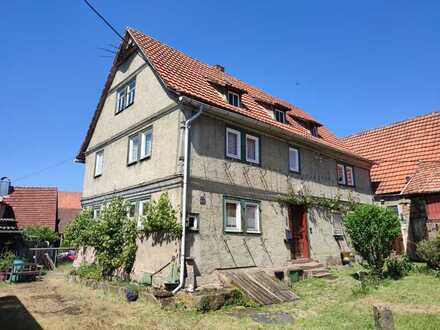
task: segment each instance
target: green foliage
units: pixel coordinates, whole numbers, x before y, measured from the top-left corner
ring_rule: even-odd
[[[126,274],[130,274],[135,259],[137,248],[136,241],[137,235],[136,222],[127,217],[127,204],[120,198],[115,198],[103,208],[98,218],[94,219],[92,210],[83,210],[66,229],[64,244],[68,246],[81,247],[89,246],[95,248],[95,255],[97,264],[101,267],[104,275],[109,276],[117,269],[122,267]]]
[[[251,299],[246,295],[240,290],[240,289],[236,288],[230,292],[230,294],[225,297],[225,306],[238,306],[249,307],[254,308],[258,306],[258,305],[255,301]]]
[[[153,236],[154,239],[160,241],[164,240],[169,241],[179,239],[182,231],[182,226],[177,221],[176,212],[172,206],[167,193],[163,193],[157,201],[152,201],[146,205],[145,215],[143,217],[142,221],[143,227],[141,231],[146,237]]]
[[[357,205],[354,210],[348,213],[344,218],[344,225],[352,241],[354,248],[361,256],[375,275],[382,276],[385,260],[390,254],[393,240],[400,235],[400,223],[398,218],[392,210],[374,205]]]
[[[13,261],[15,257],[14,253],[11,251],[4,251],[0,256],[0,271],[5,271],[11,266]]]
[[[339,191],[335,196],[331,197],[321,196],[313,196],[309,193],[307,189],[298,192],[294,192],[291,188],[287,195],[279,198],[278,201],[283,204],[302,205],[306,207],[320,207],[328,209],[345,214],[346,213],[354,208],[358,203],[358,202],[350,193],[347,201],[342,200]]]
[[[41,244],[48,241],[50,245],[59,239],[58,234],[53,230],[47,227],[41,226],[32,226],[24,229],[23,232],[23,236],[26,242],[30,246],[36,246]]]
[[[417,244],[417,253],[427,264],[429,268],[436,270],[440,270],[440,234],[431,240],[423,240]]]
[[[103,268],[103,273],[108,276],[112,274],[114,270],[123,267],[126,274],[130,272],[134,261],[137,248],[136,243],[136,223],[127,217],[127,204],[120,198],[114,198],[110,203],[103,208],[99,216],[96,220],[96,224],[92,226],[94,238],[91,245],[95,248],[95,254],[97,263]]]
[[[82,263],[79,267],[71,271],[71,275],[76,275],[84,279],[90,279],[98,281],[102,279],[103,278],[102,274],[103,270],[100,266],[96,264],[92,264]]]
[[[88,208],[81,211],[81,213],[76,216],[66,227],[64,231],[64,237],[62,245],[68,247],[74,247],[78,248],[86,246],[93,246],[94,237],[93,235],[95,230],[94,229],[97,223],[93,218],[93,210]]]
[[[407,275],[413,270],[413,266],[412,264],[407,256],[390,256],[386,261],[387,272],[391,277],[395,279],[399,279]]]

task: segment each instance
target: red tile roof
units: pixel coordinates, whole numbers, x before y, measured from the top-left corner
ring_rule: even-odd
[[[203,63],[136,30],[129,28],[126,33],[132,38],[164,83],[166,87],[179,95],[184,95],[216,107],[235,112],[280,128],[293,135],[300,136],[306,139],[338,151],[350,156],[363,159],[350,150],[332,133],[309,114],[288,102],[273,96],[230,75],[213,66]],[[108,80],[105,87],[90,127],[77,158],[84,161],[84,154],[103,106],[105,97],[110,86]],[[236,107],[229,104],[218,90],[218,86],[228,87],[241,93],[241,107]],[[272,118],[261,103],[280,107],[287,110],[289,124],[283,124]],[[301,121],[312,122],[319,126],[318,131],[321,138],[312,136],[311,132],[300,124]],[[108,79],[111,79],[117,63],[116,58]]]
[[[12,187],[10,194],[4,197],[3,202],[8,205],[11,206],[17,223],[18,229],[22,229],[31,226],[44,226],[56,230],[57,212],[57,188],[49,187]]]
[[[58,192],[58,221],[59,219],[58,228],[59,233],[63,233],[66,226],[68,224],[81,212],[81,199],[82,193],[78,192]]]
[[[440,161],[435,162],[423,162],[418,164],[415,173],[407,184],[402,191],[402,194],[428,193],[440,192]]]
[[[371,181],[377,184],[376,194],[399,193],[403,190],[408,181],[416,172],[418,165],[422,162],[440,161],[440,112],[434,112],[396,123],[380,128],[370,130],[349,136],[343,139],[344,143],[356,152],[374,161],[375,162],[371,170]],[[437,190],[440,191],[440,185]]]

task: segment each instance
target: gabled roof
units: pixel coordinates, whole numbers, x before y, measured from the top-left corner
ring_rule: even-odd
[[[3,197],[3,202],[11,207],[13,212],[13,215],[17,223],[18,229],[22,229],[31,226],[44,226],[56,230],[57,210],[57,188],[51,187],[19,187],[13,186],[8,196]]]
[[[431,113],[375,129],[368,130],[363,132],[348,136],[343,139],[344,143],[356,152],[374,161],[374,164],[371,170],[371,181],[377,185],[376,194],[400,193],[404,188],[410,178],[415,174],[418,167],[425,162],[433,162],[440,161],[440,112]]]
[[[440,161],[435,162],[423,162],[418,164],[415,173],[407,184],[402,191],[402,194],[416,194],[429,193],[440,192]]]
[[[195,59],[136,30],[129,28],[124,41],[116,58],[85,140],[76,159],[84,160],[84,155],[105,100],[106,95],[110,87],[115,71],[116,60],[128,43],[128,39],[132,39],[168,90],[178,95],[183,95],[205,103],[215,107],[225,109],[277,127],[293,135],[299,136],[317,144],[320,144],[349,156],[367,161],[349,149],[331,132],[308,113],[286,101],[273,96],[224,72],[217,67],[206,64]],[[263,104],[272,105],[286,110],[288,117],[288,124],[282,124],[271,117],[265,109]],[[219,87],[233,90],[241,94],[241,107],[236,107],[229,104],[219,91]],[[318,126],[318,131],[320,138],[314,137],[308,129],[302,126],[300,122],[308,122]]]

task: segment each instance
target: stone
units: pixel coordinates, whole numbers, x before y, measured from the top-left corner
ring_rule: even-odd
[[[395,329],[394,325],[394,321],[392,312],[388,306],[380,304],[375,304],[377,305],[373,305],[373,312],[375,324],[375,328],[378,330],[393,330]]]

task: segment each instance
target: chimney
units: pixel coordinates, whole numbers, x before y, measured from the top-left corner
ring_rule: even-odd
[[[214,68],[222,72],[225,72],[225,70],[224,66],[223,66],[219,64],[216,64],[215,63]]]

